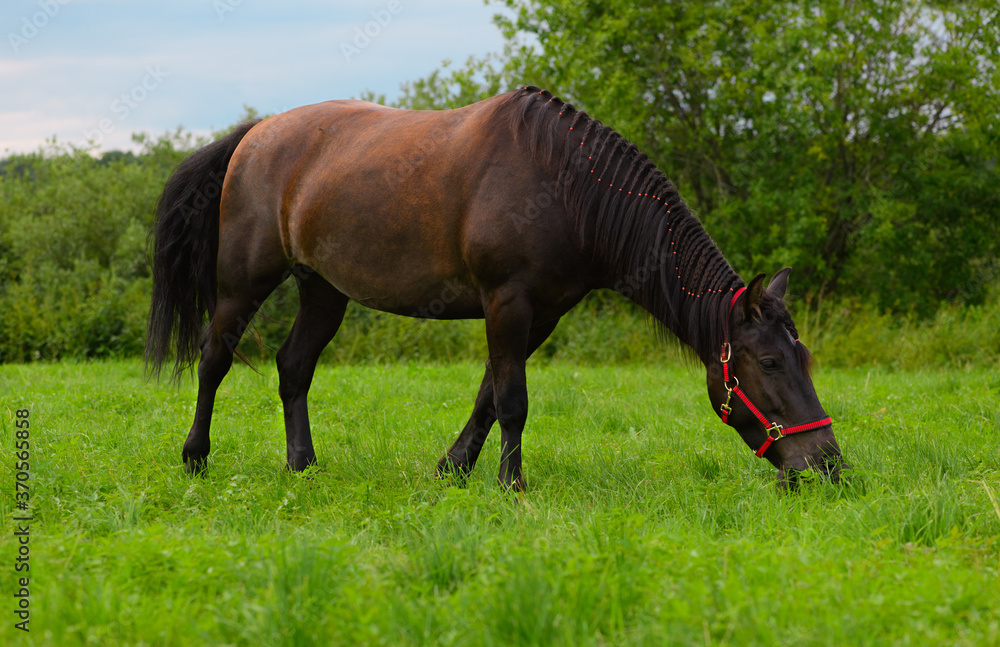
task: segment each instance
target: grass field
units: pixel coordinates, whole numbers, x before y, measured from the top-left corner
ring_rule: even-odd
[[[434,480],[433,466],[467,418],[482,367],[472,364],[323,367],[309,396],[320,469],[303,477],[283,470],[284,442],[275,371],[235,368],[221,388],[213,426],[213,451],[207,476],[190,479],[180,465],[180,448],[194,409],[194,387],[146,383],[139,362],[0,366],[0,510],[3,514],[0,644],[7,645],[782,645],[1000,645],[1000,378],[995,371],[907,372],[819,369],[815,382],[854,475],[849,487],[811,481],[797,495],[778,494],[773,467],[755,457],[709,409],[701,370],[684,365],[589,367],[556,363],[528,368],[531,405],[524,452],[529,492],[519,500],[495,486],[499,434],[491,437],[476,471],[464,489]],[[15,555],[15,411],[31,409],[30,634],[17,631]]]

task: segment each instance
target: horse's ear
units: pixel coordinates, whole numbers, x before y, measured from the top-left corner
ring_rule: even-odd
[[[785,267],[774,275],[768,285],[767,290],[768,293],[780,299],[783,299],[787,289],[788,277],[791,271],[792,267]]]
[[[748,285],[743,301],[743,311],[744,321],[751,319],[755,314],[759,315],[760,311],[760,302],[765,291],[764,284],[765,274],[761,273],[754,277]]]

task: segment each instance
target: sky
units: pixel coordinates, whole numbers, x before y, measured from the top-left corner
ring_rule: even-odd
[[[182,127],[199,135],[233,124],[249,105],[265,115],[329,99],[358,97],[367,89],[396,98],[401,83],[427,76],[447,58],[460,65],[470,56],[502,51],[503,40],[491,17],[503,8],[476,0],[365,0],[353,2],[226,0],[125,1],[121,0],[4,0],[0,7],[0,154],[36,151],[50,139],[83,147],[90,141],[103,150],[135,148],[130,135],[138,131],[157,135]]]

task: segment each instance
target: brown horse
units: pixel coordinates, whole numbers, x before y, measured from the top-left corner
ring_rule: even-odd
[[[710,400],[724,421],[736,428],[746,443],[779,468],[779,481],[809,467],[838,478],[841,454],[808,374],[809,358],[783,302],[788,270],[779,271],[766,289],[760,274],[746,288],[663,174],[638,150],[610,128],[539,88],[525,88],[452,111],[404,111],[356,101],[333,101],[299,108],[237,129],[191,155],[168,180],[159,205],[155,230],[154,282],[146,351],[147,361],[157,373],[175,345],[178,375],[200,355],[195,419],[182,451],[188,471],[203,470],[210,450],[209,430],[216,391],[231,365],[238,340],[266,297],[291,274],[298,284],[300,305],[292,330],[277,355],[289,467],[300,471],[316,461],[307,413],[307,394],[319,354],[336,334],[349,301],[395,314],[443,319],[484,318],[490,353],[470,420],[438,465],[439,473],[470,472],[495,421],[501,428],[500,483],[522,489],[521,435],[529,408],[524,363],[555,329],[559,319],[593,289],[612,288],[635,301],[696,352],[706,366]]]

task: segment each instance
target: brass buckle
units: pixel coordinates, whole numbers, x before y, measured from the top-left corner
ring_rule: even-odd
[[[730,343],[728,341],[723,344],[721,352],[720,360],[722,364],[728,363],[732,355],[732,351]]]
[[[782,432],[783,428],[780,424],[774,423],[772,426],[766,429],[767,436],[771,438],[773,442],[778,440],[784,436]],[[771,431],[776,432],[776,435],[771,435]]]

